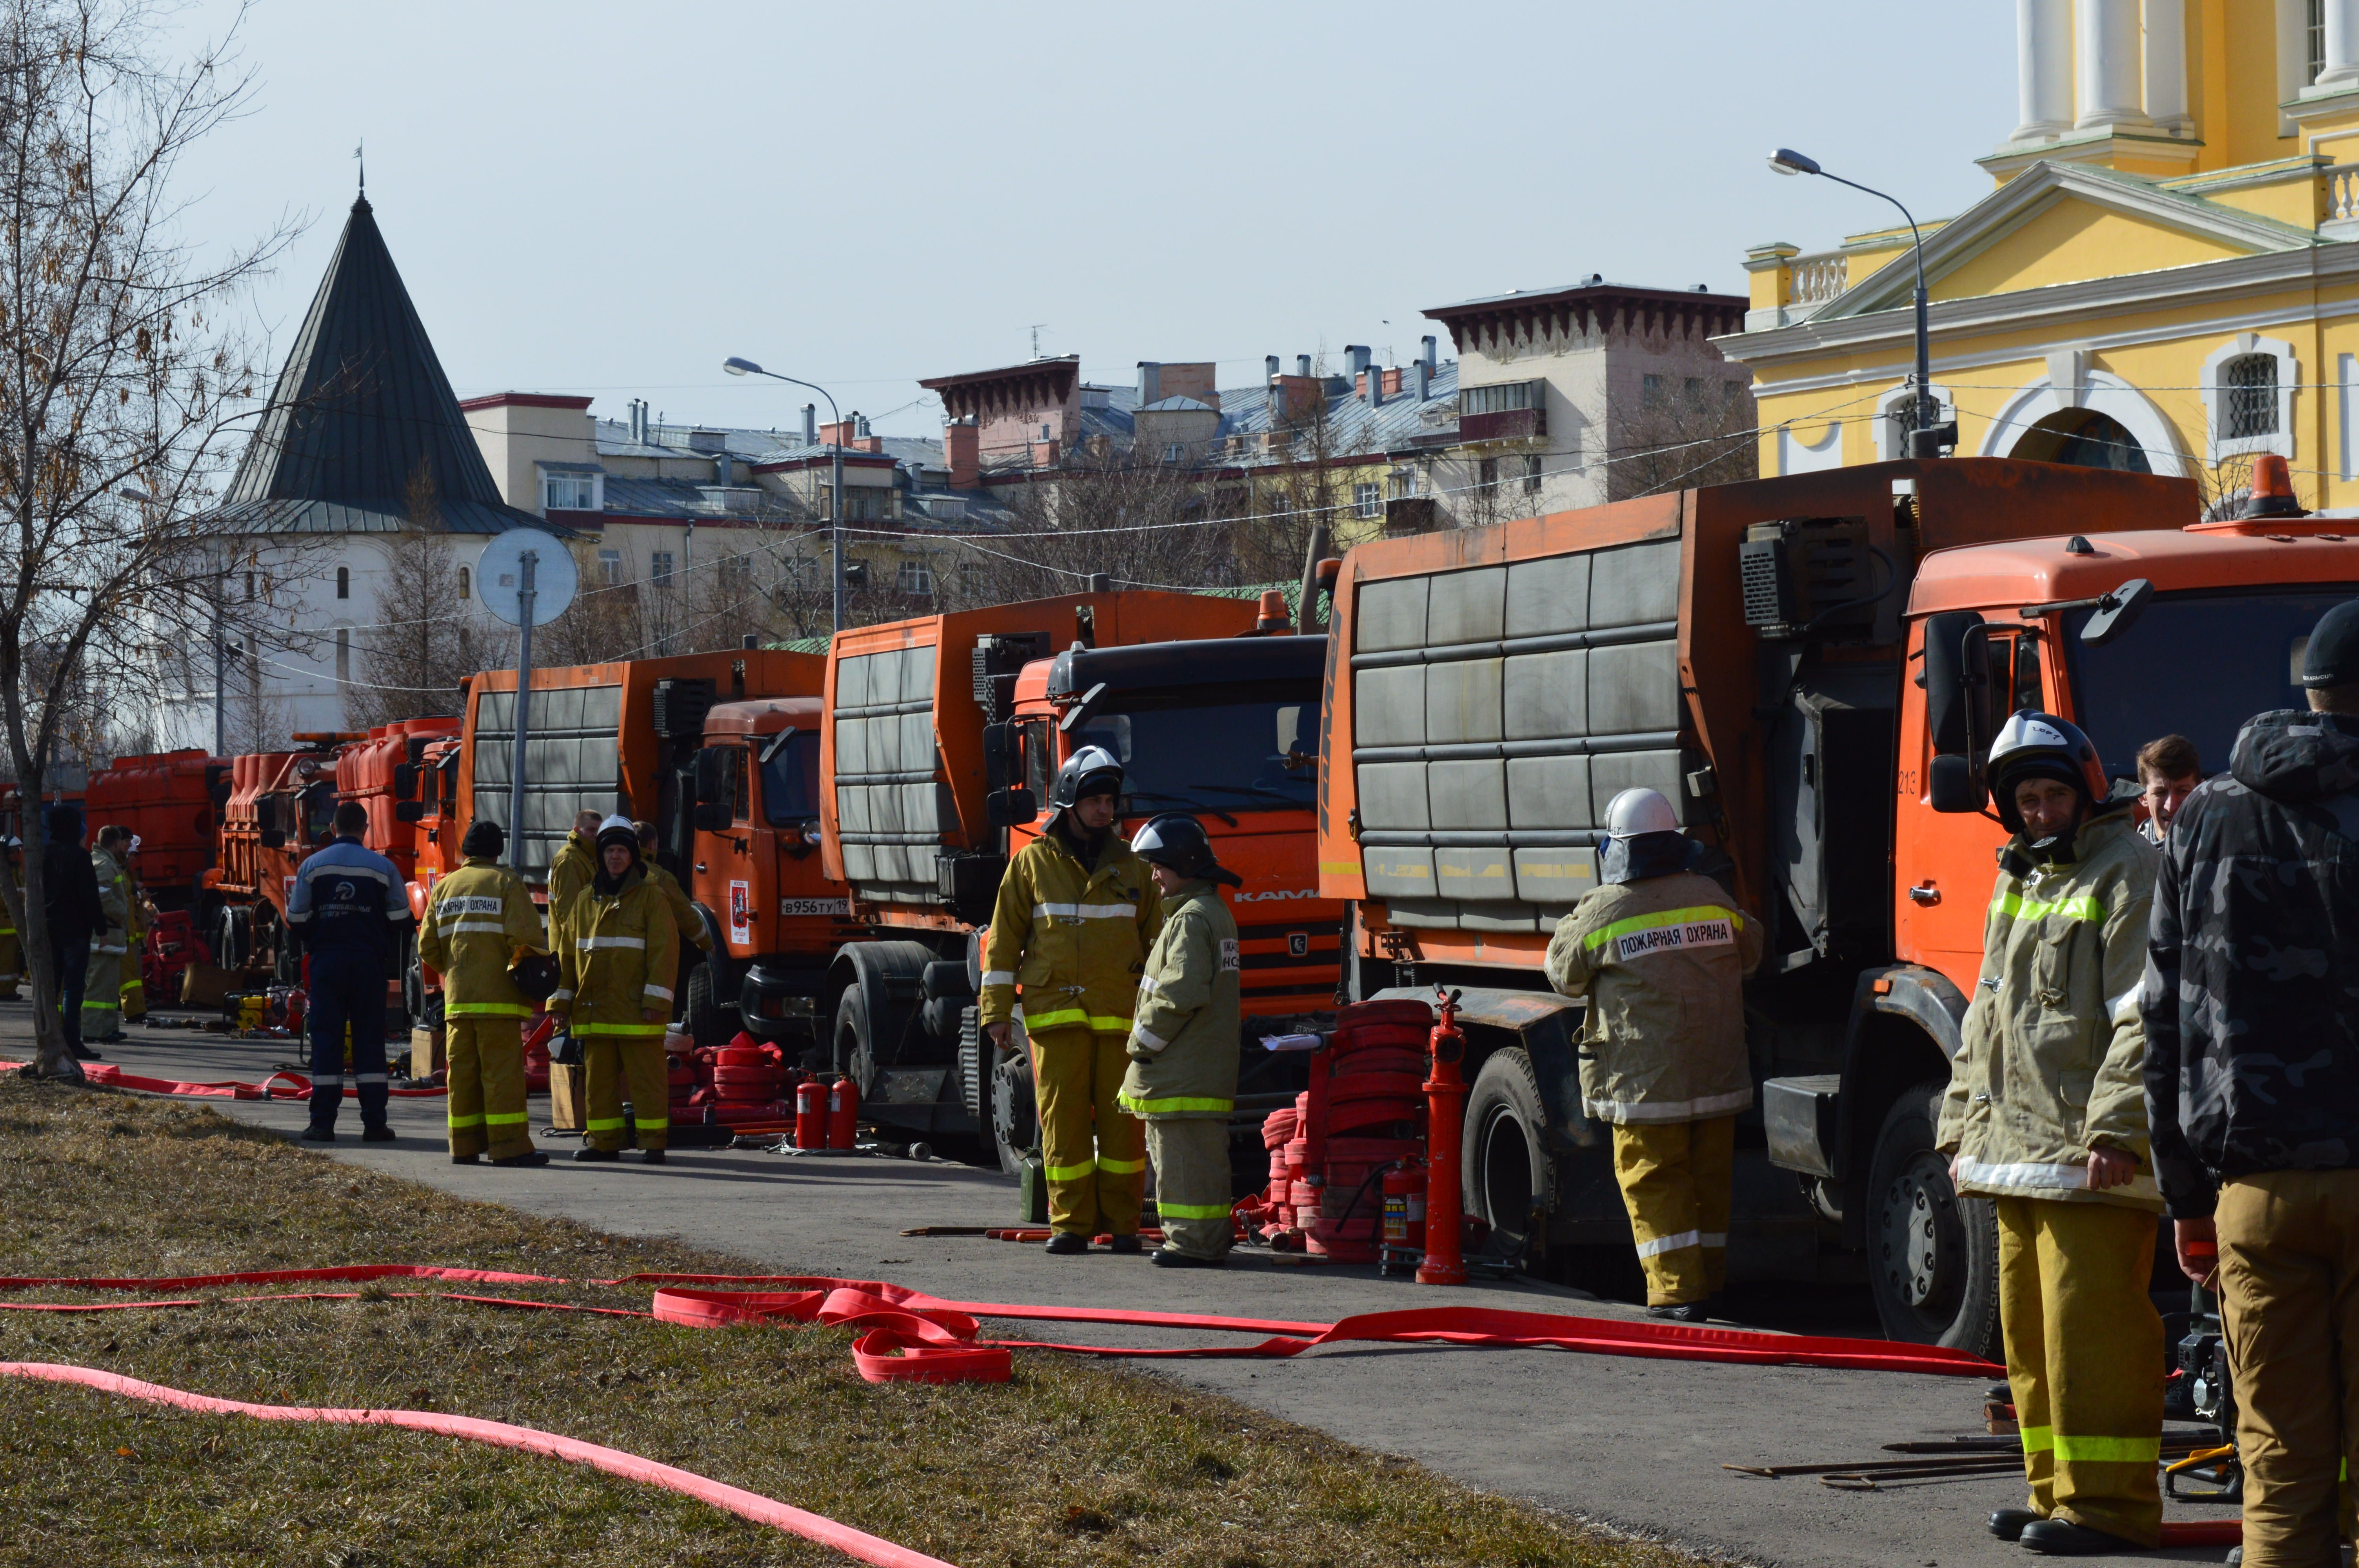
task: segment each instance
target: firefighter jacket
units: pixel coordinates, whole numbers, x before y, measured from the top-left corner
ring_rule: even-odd
[[[648,861],[644,864],[649,881],[662,897],[674,921],[679,936],[693,945],[701,951],[711,953],[712,946],[712,936],[676,878],[661,865]]]
[[[1763,927],[1736,909],[1721,884],[1695,871],[1679,871],[1595,889],[1560,922],[1548,950],[1545,971],[1557,992],[1589,998],[1579,1052],[1584,1114],[1614,1124],[1692,1121],[1737,1113],[1752,1104],[1753,1089],[1745,1038],[1741,979],[1759,964],[1767,942]]]
[[[2162,1204],[2149,1168],[2124,1185],[2095,1193],[2087,1187],[2087,1153],[2099,1143],[2146,1160],[2148,1136],[2143,1076],[2145,1040],[2137,1001],[2158,856],[2124,808],[2104,813],[2077,829],[2071,863],[2040,865],[2027,855],[2020,834],[2005,848],[1986,921],[1984,955],[1936,1133],[1937,1148],[1958,1155],[1959,1189],[1972,1194],[2104,1202],[2158,1211]]]
[[[592,882],[574,900],[561,924],[557,951],[560,963],[560,985],[549,1000],[549,1010],[570,1014],[574,1035],[661,1036],[671,1008],[678,954],[677,930],[670,913],[641,867],[634,866],[614,893],[600,893]],[[647,1024],[639,1017],[643,1009],[658,1012],[658,1022]]]
[[[2359,931],[2352,869],[2359,860],[2359,719],[2288,709],[2252,718],[2235,741],[2229,773],[2198,786],[2174,820],[2157,875],[2147,965],[2139,1002],[2146,1033],[2145,1076],[2157,1175],[2171,1213],[2180,1218],[2211,1216],[2222,1181],[2272,1170],[2359,1167]]]
[[[89,860],[99,888],[100,907],[104,922],[103,931],[92,936],[92,951],[105,956],[124,955],[129,951],[128,931],[131,903],[128,873],[110,850],[92,849]]]
[[[552,860],[547,881],[547,907],[550,951],[560,951],[559,943],[563,919],[573,901],[588,888],[597,870],[597,851],[592,839],[573,829],[559,848]]]
[[[1200,880],[1184,882],[1173,893],[1137,984],[1136,1010],[1127,1049],[1131,1060],[1117,1100],[1123,1108],[1141,1117],[1224,1117],[1233,1109],[1238,1076],[1241,1025],[1241,964],[1235,921],[1212,881]]]
[[[543,950],[542,921],[524,881],[489,857],[470,856],[459,871],[438,881],[419,940],[419,960],[440,974],[446,1016],[531,1016],[537,1010],[510,979],[509,968],[517,948]]]
[[[1010,1021],[1016,1011],[1019,987],[1027,1033],[1081,1027],[1125,1034],[1130,1030],[1146,950],[1162,927],[1161,898],[1146,865],[1117,834],[1109,832],[1093,868],[1085,867],[1061,830],[1054,827],[1015,856],[1001,882],[984,947],[980,1020],[986,1026]]]

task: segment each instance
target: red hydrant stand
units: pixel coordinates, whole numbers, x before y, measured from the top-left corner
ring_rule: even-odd
[[[1458,1286],[1468,1281],[1462,1251],[1461,1141],[1466,1087],[1460,1073],[1465,1041],[1455,1022],[1460,993],[1437,989],[1439,1020],[1430,1033],[1430,1064],[1428,1080],[1422,1087],[1428,1100],[1427,1193],[1424,1260],[1416,1272],[1419,1283]]]

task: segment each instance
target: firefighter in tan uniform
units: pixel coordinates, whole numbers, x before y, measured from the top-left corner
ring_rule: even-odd
[[[102,827],[90,860],[98,883],[105,930],[92,938],[82,1013],[82,1038],[99,1044],[121,1041],[122,972],[130,947],[128,935],[132,905],[129,874],[123,860],[128,832],[119,826]]]
[[[1147,861],[1164,902],[1164,924],[1147,956],[1127,1051],[1130,1060],[1118,1104],[1145,1122],[1148,1153],[1156,1173],[1158,1223],[1166,1238],[1152,1261],[1166,1267],[1212,1267],[1223,1265],[1234,1238],[1228,1130],[1239,1073],[1241,961],[1235,923],[1219,892],[1219,884],[1240,886],[1241,879],[1217,864],[1208,838],[1195,818],[1177,814],[1154,817],[1132,839],[1132,851]]]
[[[593,811],[578,812],[571,832],[553,856],[547,881],[547,914],[549,951],[560,954],[562,918],[596,874],[597,848],[594,841],[601,829],[601,817]]]
[[[1145,1166],[1144,1138],[1138,1121],[1117,1105],[1146,950],[1161,928],[1160,897],[1144,862],[1111,830],[1124,778],[1120,763],[1102,747],[1084,746],[1062,765],[1051,790],[1049,828],[1014,858],[1001,883],[985,944],[980,1019],[995,1044],[1009,1046],[1019,987],[1025,1029],[1030,1045],[1052,1227],[1048,1251],[1060,1255],[1083,1253],[1102,1227],[1115,1252],[1136,1253]]]
[[[1999,1296],[2009,1380],[2022,1433],[2031,1506],[1992,1515],[1992,1532],[2043,1553],[2083,1554],[2155,1547],[2162,1518],[2156,1470],[2162,1418],[2163,1327],[2147,1291],[2162,1201],[2150,1164],[2143,1074],[2145,1041],[2138,1002],[2158,853],[2136,829],[2128,801],[2108,804],[2109,782],[2093,746],[2074,725],[2029,710],[2005,724],[1987,762],[1995,809],[2014,836],[2005,849],[1986,923],[1984,956],[1935,1138],[1961,1193],[1994,1199],[1999,1232]]]
[[[1688,869],[1694,851],[1667,798],[1649,788],[1618,793],[1609,806],[1602,883],[1560,922],[1546,957],[1546,973],[1559,993],[1589,998],[1579,1054],[1584,1113],[1613,1126],[1614,1163],[1647,1281],[1649,1315],[1701,1322],[1725,1279],[1735,1119],[1754,1099],[1744,1027],[1742,979],[1758,966],[1767,942],[1761,925],[1736,908],[1719,882]]]
[[[607,818],[595,836],[600,868],[584,892],[573,901],[562,924],[559,946],[560,985],[549,1000],[549,1010],[567,1015],[569,1031],[582,1043],[586,1103],[585,1146],[574,1153],[575,1161],[611,1162],[619,1159],[625,1133],[625,1099],[632,1105],[632,1130],[646,1163],[664,1163],[669,1122],[669,1084],[662,1043],[672,1001],[678,945],[675,923],[639,860],[637,836],[630,821],[618,816]]]
[[[712,937],[677,879],[657,860],[657,827],[652,822],[641,820],[633,824],[638,838],[641,860],[650,883],[656,888],[672,915],[679,938],[707,955],[712,950]]]
[[[548,1154],[532,1148],[527,1118],[521,1029],[537,1010],[510,971],[518,953],[540,952],[544,931],[526,882],[497,861],[505,848],[504,831],[493,822],[476,821],[462,839],[462,867],[437,882],[419,940],[419,957],[441,976],[447,1048],[447,1129],[452,1162],[473,1164],[487,1152],[495,1166],[536,1166],[548,1164]]]
[[[125,867],[124,876],[127,897],[126,951],[123,962],[124,972],[121,988],[121,1015],[125,1022],[143,1020],[148,1012],[144,979],[145,942],[151,928],[151,907],[140,890],[136,867],[141,838],[135,834],[129,837],[123,854]]]

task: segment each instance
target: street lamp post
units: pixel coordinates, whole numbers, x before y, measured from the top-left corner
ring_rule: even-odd
[[[1955,423],[1938,427],[1934,421],[1938,407],[1930,387],[1929,308],[1921,235],[1912,216],[1897,198],[1826,171],[1816,160],[1790,149],[1778,147],[1768,159],[1772,170],[1784,176],[1816,175],[1890,202],[1900,211],[1911,230],[1915,266],[1914,309],[1915,369],[1913,382],[1915,405],[1908,455],[1917,458],[1938,458],[1941,446],[1956,446]]]
[[[830,444],[833,460],[829,514],[832,563],[832,629],[840,633],[845,626],[845,580],[842,530],[843,470],[842,442],[844,434],[840,411],[831,394],[818,384],[770,372],[749,360],[733,356],[724,362],[723,370],[734,375],[759,375],[811,389],[828,400],[836,438]]]

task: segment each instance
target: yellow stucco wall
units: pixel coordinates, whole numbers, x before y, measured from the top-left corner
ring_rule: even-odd
[[[2059,196],[2044,210],[2018,226],[1999,243],[1930,281],[1930,291],[1934,299],[1972,298],[2017,290],[2219,261],[2245,253],[2220,241],[2169,229],[2072,198]]]
[[[2300,229],[2312,230],[2323,215],[2324,182],[2310,173],[2300,178],[2203,194],[2205,199],[2223,207],[2268,218]]]

